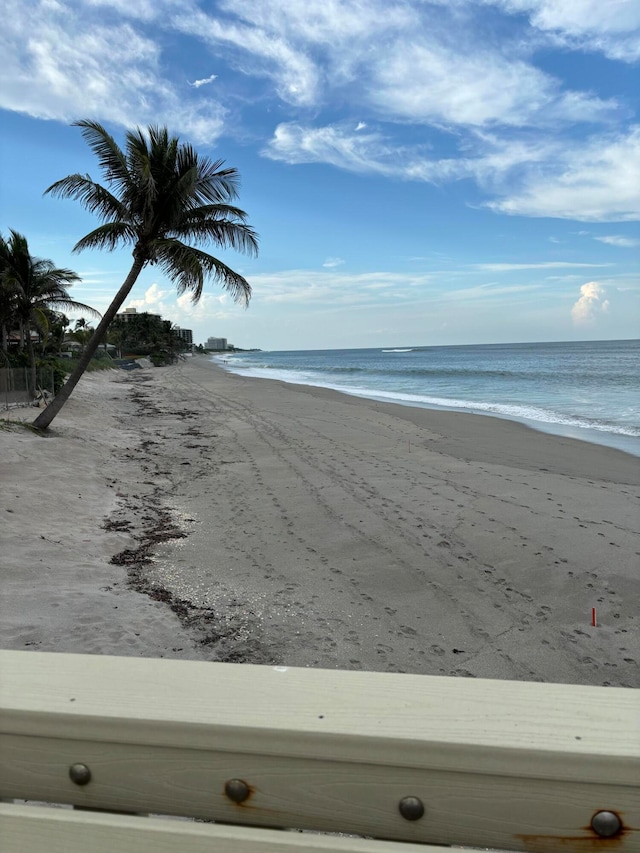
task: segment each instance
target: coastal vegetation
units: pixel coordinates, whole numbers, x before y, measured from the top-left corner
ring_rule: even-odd
[[[79,276],[70,269],[56,267],[51,260],[38,258],[30,254],[27,237],[11,229],[7,238],[0,234],[0,327],[1,331],[2,363],[7,366],[28,365],[29,391],[32,396],[35,392],[38,362],[42,362],[48,353],[59,352],[68,320],[58,309],[81,310],[96,318],[101,316],[92,306],[73,300],[67,289],[79,280]],[[10,347],[10,336],[17,331],[17,341],[12,341],[14,346]]]
[[[189,144],[169,135],[167,129],[153,126],[127,131],[124,151],[100,123],[84,120],[76,123],[82,130],[83,137],[96,156],[107,186],[97,183],[88,175],[72,174],[50,186],[45,192],[59,197],[75,199],[101,220],[100,225],[76,243],[74,251],[99,248],[112,251],[121,245],[132,246],[133,262],[130,271],[86,345],[71,375],[52,403],[42,411],[33,424],[39,428],[47,428],[71,394],[143,269],[149,264],[159,266],[181,293],[190,293],[194,302],[199,300],[206,279],[210,278],[223,287],[238,302],[248,306],[251,294],[249,282],[219,259],[199,247],[208,243],[254,255],[258,252],[257,234],[247,223],[247,214],[232,203],[238,195],[239,174],[235,168],[223,168],[223,161],[212,161],[199,155]]]
[[[108,328],[107,341],[116,347],[118,356],[136,355],[148,356],[155,365],[174,362],[179,354],[187,350],[189,346],[179,333],[179,329],[168,320],[154,314],[142,312],[142,313],[117,316]]]

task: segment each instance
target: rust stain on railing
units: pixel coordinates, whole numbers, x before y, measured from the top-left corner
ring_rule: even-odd
[[[256,790],[242,779],[231,779],[226,782],[224,788],[224,794],[233,804],[245,808],[255,791]]]
[[[621,850],[627,849],[627,842],[633,832],[638,831],[633,828],[625,826],[619,811],[614,813],[620,822],[620,827],[613,835],[607,836],[598,835],[591,822],[580,829],[586,834],[574,836],[556,836],[536,834],[519,834],[515,836],[529,853],[550,853],[557,850],[582,852],[586,851]]]

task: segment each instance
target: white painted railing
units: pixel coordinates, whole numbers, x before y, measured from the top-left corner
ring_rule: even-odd
[[[162,851],[253,853],[260,851],[417,851],[427,845],[463,845],[525,851],[640,851],[640,692],[626,689],[178,661],[0,651],[0,798],[67,804],[92,811],[44,808],[7,802],[0,806],[0,837],[13,840],[5,849],[24,853]],[[212,824],[143,817],[139,814],[170,815],[216,821]],[[367,838],[284,832],[280,828],[356,834]]]

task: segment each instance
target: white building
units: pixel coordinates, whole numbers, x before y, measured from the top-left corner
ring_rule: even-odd
[[[205,348],[211,350],[218,350],[216,351],[226,350],[228,347],[227,338],[221,338],[209,337],[205,345]]]

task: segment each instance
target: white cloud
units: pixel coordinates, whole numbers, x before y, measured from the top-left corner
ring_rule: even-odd
[[[171,290],[161,290],[157,283],[153,283],[145,292],[142,298],[132,299],[127,302],[125,308],[136,308],[137,311],[148,311],[162,303],[165,298],[171,294]]]
[[[225,48],[229,51],[228,62],[246,75],[269,78],[274,80],[279,97],[286,102],[300,106],[312,105],[318,99],[320,74],[314,62],[302,51],[298,50],[284,38],[280,29],[266,31],[252,23],[242,23],[226,21],[219,16],[211,16],[194,8],[189,14],[177,13],[171,20],[172,27],[183,33],[197,37],[218,50]]]
[[[557,217],[585,221],[630,221],[640,217],[640,126],[635,126],[626,135],[604,138],[593,138],[581,147],[567,147],[558,163],[548,162],[543,170],[532,170],[524,176],[522,190],[489,205],[493,210],[515,215]]]
[[[222,134],[231,113],[237,119],[241,107],[205,96],[200,90],[217,76],[185,81],[185,72],[174,74],[165,49],[166,31],[201,50],[203,44],[250,82],[238,97],[245,104],[278,96],[287,120],[279,123],[263,154],[291,164],[322,162],[358,173],[438,183],[471,177],[493,200],[490,205],[496,212],[528,216],[551,216],[597,221],[631,220],[640,213],[640,131],[594,136],[579,144],[567,140],[573,123],[624,120],[617,104],[584,91],[566,91],[560,81],[533,64],[532,41],[543,37],[526,25],[521,39],[485,40],[477,28],[479,4],[465,0],[405,0],[392,4],[378,0],[220,0],[215,4],[184,0],[6,0],[0,42],[4,75],[0,106],[37,117],[67,121],[83,116],[129,127],[150,122],[165,123],[199,143],[211,144]],[[640,13],[631,0],[485,0],[509,14],[525,12],[539,32],[612,40],[636,34]],[[310,126],[310,115],[329,105],[347,117],[318,127]],[[230,90],[218,85],[206,91],[222,96]],[[433,140],[446,133],[446,143],[437,149]],[[398,143],[399,134],[412,143]]]
[[[145,21],[150,21],[163,13],[163,7],[177,4],[179,0],[173,2],[166,0],[127,0],[84,0],[87,6],[99,8],[108,8],[124,16]]]
[[[322,162],[352,171],[364,173],[395,174],[399,170],[394,163],[395,157],[391,146],[387,146],[380,135],[372,133],[354,135],[337,126],[330,126],[313,128],[294,123],[284,123],[277,126],[272,139],[262,153],[272,159],[285,161],[291,164]]]
[[[464,158],[456,159],[428,159],[423,148],[417,146],[405,147],[386,138],[377,132],[355,133],[341,126],[311,127],[292,122],[278,125],[272,138],[262,152],[263,156],[293,164],[314,163],[326,163],[352,172],[364,174],[376,174],[388,177],[437,183],[441,181],[473,176],[475,172],[482,173],[491,169],[490,165]]]
[[[204,293],[197,303],[192,302],[190,294],[186,293],[176,297],[175,289],[162,289],[156,282],[146,289],[141,297],[130,299],[124,307],[128,308],[133,307],[140,313],[145,312],[155,313],[183,328],[191,328],[191,326],[215,320],[227,319],[232,316],[237,308],[226,293],[216,294]]]
[[[10,8],[5,8],[0,43],[3,60],[3,85],[0,91],[0,107],[25,113],[38,118],[70,121],[82,116],[127,126],[150,123],[166,123],[179,132],[186,132],[197,142],[212,142],[222,131],[225,112],[221,105],[213,101],[190,102],[163,73],[159,44],[136,28],[137,22],[116,21],[110,24],[91,16],[91,7],[56,4],[41,4],[33,0],[8,0]],[[132,5],[132,16],[145,17],[145,3]],[[119,11],[119,3],[110,3]]]
[[[431,286],[432,276],[428,274],[410,274],[381,271],[355,274],[342,273],[331,270],[324,271],[310,270],[286,270],[273,273],[252,275],[251,279],[256,304],[261,303],[298,304],[302,305],[327,303],[336,308],[352,304],[378,305],[388,303],[388,299],[416,299],[416,289]]]
[[[199,88],[212,82],[217,79],[217,75],[213,74],[206,78],[198,79],[192,82],[188,81],[190,86],[195,88]]]
[[[280,98],[292,105],[317,107],[329,103],[335,90],[343,98],[346,84],[352,86],[350,96],[378,111],[401,120],[480,126],[495,123],[512,126],[606,120],[618,106],[581,91],[563,91],[558,80],[528,62],[526,47],[515,43],[501,50],[478,38],[471,3],[466,8],[466,15],[459,14],[454,4],[409,2],[390,4],[377,0],[305,0],[226,0],[210,15],[193,6],[188,15],[181,11],[170,17],[172,26],[211,45],[217,55],[224,50],[230,63],[243,74],[271,80]],[[361,121],[357,129],[364,129],[367,122]]]
[[[409,42],[399,41],[384,52],[384,60],[373,67],[370,100],[386,114],[410,121],[480,127],[493,124],[519,126],[583,120],[596,121],[606,117],[617,105],[580,92],[562,92],[557,80],[523,60],[480,48],[477,44],[460,45],[414,38]]]
[[[640,246],[640,239],[636,239],[615,235],[611,235],[609,236],[595,237],[594,239],[600,242],[617,247],[626,248],[631,248]]]
[[[636,0],[564,0],[484,0],[500,6],[508,11],[528,13],[532,25],[542,31],[552,33],[568,47],[589,49],[602,52],[610,58],[633,62],[640,57],[640,6]]]
[[[323,262],[323,267],[328,268],[334,268],[344,264],[346,262],[342,259],[337,257],[329,257]]]
[[[353,132],[342,126],[311,127],[292,122],[278,125],[273,137],[262,152],[264,156],[292,164],[325,163],[360,174],[374,174],[401,179],[440,183],[472,177],[485,192],[502,197],[486,204],[496,212],[525,216],[554,217],[596,222],[633,220],[640,216],[640,128],[633,128],[625,135],[592,137],[579,146],[544,137],[503,139],[496,134],[477,131],[462,146],[462,156],[430,160],[424,146],[401,147],[378,132]],[[473,150],[474,156],[465,156],[466,149]]]
[[[606,297],[606,290],[601,283],[594,281],[582,285],[580,289],[580,297],[572,307],[571,312],[573,322],[577,325],[593,325],[601,314],[609,312],[610,303]]]

